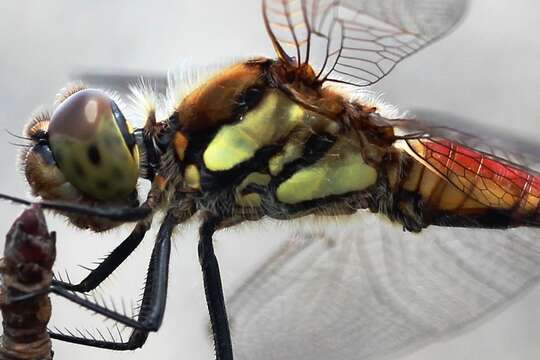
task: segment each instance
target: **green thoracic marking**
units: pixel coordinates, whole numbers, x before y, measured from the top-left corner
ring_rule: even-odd
[[[321,131],[334,132],[338,130],[338,125],[332,121],[320,115],[306,110],[291,100],[279,90],[272,89],[267,91],[260,103],[253,109],[244,115],[242,119],[236,124],[223,126],[218,132],[205,151],[203,156],[206,167],[213,171],[226,171],[243,162],[248,160],[254,156],[255,152],[265,146],[273,144],[287,137],[292,130],[299,127],[308,128],[315,132]]]
[[[138,150],[135,146],[133,154],[129,150],[115,121],[111,119],[102,119],[93,137],[87,140],[77,139],[65,134],[55,134],[50,136],[50,144],[59,168],[68,181],[81,192],[95,199],[105,201],[119,199],[128,196],[134,191],[138,177]]]
[[[280,173],[285,165],[299,158],[303,155],[305,142],[307,141],[312,132],[307,129],[301,129],[304,131],[298,131],[290,134],[289,138],[287,142],[280,151],[269,160],[268,166],[271,174],[275,176]]]
[[[269,175],[257,172],[253,172],[246,176],[236,189],[236,203],[241,206],[248,207],[255,207],[260,206],[261,200],[259,194],[253,193],[242,195],[241,193],[247,185],[251,184],[264,185],[268,185],[271,180]]]
[[[345,140],[338,140],[323,158],[314,164],[298,171],[278,187],[276,192],[278,200],[285,203],[293,204],[305,201],[323,198],[332,195],[337,195],[355,191],[360,191],[374,184],[377,178],[377,173],[375,169],[364,162],[359,149]]]
[[[199,171],[195,165],[194,164],[190,164],[185,167],[184,177],[187,186],[196,189],[200,189],[200,175]]]

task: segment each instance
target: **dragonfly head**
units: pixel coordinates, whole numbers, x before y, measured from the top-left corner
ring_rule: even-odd
[[[51,115],[37,115],[29,122],[24,135],[33,142],[22,154],[23,169],[34,194],[48,200],[74,202],[95,206],[134,206],[138,205],[136,185],[139,173],[139,152],[132,129],[117,105],[107,94],[99,90],[81,88],[62,99]],[[99,231],[108,229],[114,225],[95,219],[83,219],[67,215],[78,227],[89,228]]]

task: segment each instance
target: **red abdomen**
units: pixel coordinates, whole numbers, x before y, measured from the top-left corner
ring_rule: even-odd
[[[534,171],[526,169],[495,156],[478,151],[442,138],[421,138],[406,141],[415,160],[402,187],[407,190],[421,194],[426,204],[433,209],[449,211],[455,213],[463,213],[480,212],[492,209],[506,211],[518,224],[520,218],[528,217],[528,221],[538,222],[538,210],[540,203],[540,175]]]

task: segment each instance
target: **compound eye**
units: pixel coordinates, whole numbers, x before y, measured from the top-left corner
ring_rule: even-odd
[[[139,169],[139,155],[132,129],[127,122],[115,102],[103,92],[95,89],[85,89],[77,92],[69,97],[59,105],[52,115],[48,129],[49,141],[52,152],[58,166],[68,181],[86,195],[95,199],[105,201],[117,200],[129,196],[135,190]]]

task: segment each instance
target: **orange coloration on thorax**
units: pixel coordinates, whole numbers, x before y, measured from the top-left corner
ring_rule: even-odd
[[[185,152],[188,145],[188,140],[185,135],[181,132],[176,132],[174,136],[173,141],[174,147],[176,154],[180,160],[183,160],[185,156]]]
[[[181,131],[185,133],[194,132],[198,132],[217,127],[224,124],[236,120],[232,118],[235,110],[238,106],[238,100],[246,90],[252,87],[263,87],[266,85],[265,74],[266,60],[261,59],[249,61],[245,63],[236,64],[224,70],[197,88],[186,96],[177,110],[180,120],[182,124]]]
[[[311,110],[315,111],[332,119],[337,120],[341,118],[346,108],[344,96],[335,90],[328,87],[323,88],[317,78],[313,69],[309,64],[305,64],[298,68],[291,67],[282,62],[273,62],[269,70],[270,75],[275,83],[286,93],[290,95],[294,100]]]

